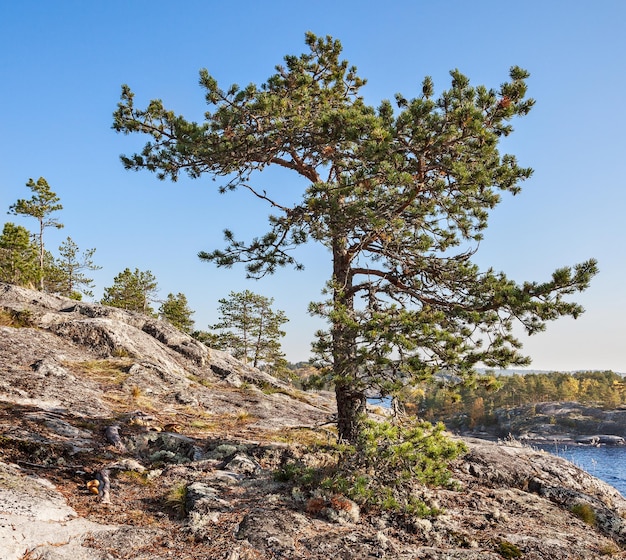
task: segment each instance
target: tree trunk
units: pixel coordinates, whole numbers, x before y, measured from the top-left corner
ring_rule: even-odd
[[[338,414],[337,418],[338,422],[338,436],[340,441],[355,442],[360,431],[362,419],[366,411],[366,398],[363,391],[354,389],[351,385],[347,384],[337,383],[335,387]]]
[[[44,291],[45,286],[44,277],[44,259],[45,253],[43,237],[44,231],[44,225],[43,218],[40,218],[39,248],[40,252],[39,256],[40,274],[40,291]]]
[[[362,416],[366,410],[366,401],[364,389],[359,380],[359,368],[356,358],[356,335],[354,329],[349,323],[354,311],[354,300],[352,292],[352,279],[350,265],[350,256],[346,249],[346,239],[338,236],[333,241],[333,270],[334,288],[333,299],[335,318],[332,327],[333,348],[332,348],[338,420],[338,436],[341,441],[355,442],[359,433]]]

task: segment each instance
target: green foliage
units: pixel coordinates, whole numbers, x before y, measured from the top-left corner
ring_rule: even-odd
[[[514,544],[507,541],[502,541],[498,543],[497,551],[504,559],[518,558],[523,556],[522,551]]]
[[[56,218],[51,217],[51,214],[64,208],[59,202],[59,197],[51,190],[49,184],[42,176],[35,182],[32,178],[25,184],[34,193],[30,200],[20,199],[14,204],[9,207],[9,214],[30,216],[36,218],[39,223],[39,231],[37,235],[39,250],[40,290],[44,290],[45,266],[44,230],[49,227],[54,227],[58,229],[63,228],[63,224],[59,223]]]
[[[178,293],[175,297],[171,292],[159,308],[159,315],[184,333],[190,334],[193,330],[194,322],[190,317],[194,312],[189,307],[187,299],[184,294]]]
[[[273,473],[274,480],[281,482],[292,482],[304,486],[308,486],[315,482],[317,475],[317,471],[311,467],[307,467],[298,463],[292,462],[287,462]]]
[[[448,466],[451,461],[466,451],[466,447],[461,443],[445,437],[443,425],[434,426],[424,421],[412,420],[401,425],[368,421],[364,422],[357,441],[352,445],[337,445],[332,449],[335,459],[335,465],[316,470],[297,463],[288,463],[275,473],[275,479],[283,481],[291,481],[298,485],[311,489],[320,488],[330,495],[339,494],[346,496],[365,507],[425,517],[440,512],[422,501],[416,491],[422,485],[434,487],[455,487]]]
[[[598,267],[595,260],[557,269],[547,281],[516,283],[492,269],[481,271],[470,259],[477,250],[491,210],[501,201],[501,192],[516,194],[533,170],[519,166],[514,155],[499,153],[499,141],[513,132],[512,119],[528,114],[535,101],[526,97],[528,72],[514,65],[509,72],[509,80],[496,89],[473,85],[459,70],[450,71],[451,86],[435,97],[433,81],[427,76],[413,98],[395,94],[395,105],[385,99],[378,107],[366,105],[359,89],[367,82],[342,58],[340,41],[307,33],[305,39],[308,51],[298,56],[289,55],[264,84],[220,88],[216,79],[203,69],[199,78],[208,106],[203,124],[189,120],[165,108],[159,99],[152,100],[145,109],[135,108],[133,91],[125,84],[112,124],[118,132],[147,134],[150,138],[141,153],[121,157],[126,169],[146,169],[175,182],[182,172],[195,179],[206,173],[222,178],[221,193],[242,187],[271,209],[268,232],[247,242],[239,240],[233,231],[225,230],[226,248],[199,253],[199,258],[227,267],[243,262],[250,277],[259,278],[287,265],[302,269],[291,250],[313,240],[328,248],[332,271],[327,287],[328,300],[311,305],[311,312],[327,320],[329,328],[320,332],[314,348],[321,364],[332,372],[337,397],[340,437],[355,441],[367,389],[390,395],[406,381],[428,380],[444,368],[460,377],[470,377],[477,363],[492,367],[529,364],[512,329],[519,322],[529,335],[544,330],[547,322],[563,316],[578,317],[584,308],[566,298],[587,288]],[[282,205],[278,194],[255,187],[256,174],[274,166],[290,172],[303,197],[292,206]]]
[[[137,268],[133,273],[128,267],[114,278],[114,285],[105,289],[103,298],[101,300],[102,304],[129,310],[148,314],[152,314],[153,310],[149,303],[154,300],[157,290],[157,283],[155,278],[150,271],[141,271]]]
[[[51,268],[53,269],[45,275],[49,284],[52,277],[56,277],[56,287],[47,287],[47,291],[56,293],[78,300],[82,299],[82,294],[93,298],[93,280],[85,275],[83,271],[98,270],[102,268],[93,263],[94,248],[85,250],[81,255],[78,245],[68,236],[64,242],[59,246],[59,257],[53,261]]]
[[[41,272],[39,263],[37,246],[31,242],[30,232],[22,226],[18,226],[8,221],[4,225],[0,238],[0,281],[16,285],[32,288],[39,284]]]
[[[406,393],[404,399],[409,405],[414,404],[417,414],[433,419],[446,420],[456,416],[465,415],[468,420],[468,427],[472,428],[479,424],[490,424],[494,410],[551,401],[574,401],[584,404],[615,408],[626,403],[626,382],[622,376],[611,371],[582,371],[574,373],[534,373],[496,376],[489,374],[476,378],[472,384],[461,386],[452,386],[448,383],[439,385],[426,383],[422,384],[419,391],[412,394]]]
[[[273,299],[246,290],[242,292],[231,292],[228,298],[219,299],[220,321],[210,328],[220,331],[215,341],[217,348],[229,351],[233,356],[255,367],[266,368],[274,375],[280,375],[287,371],[287,363],[281,350],[280,339],[286,334],[280,327],[288,321],[283,311],[276,311],[272,310]]]
[[[571,505],[570,511],[577,517],[587,524],[593,526],[596,524],[596,515],[594,510],[589,504],[585,503]]]

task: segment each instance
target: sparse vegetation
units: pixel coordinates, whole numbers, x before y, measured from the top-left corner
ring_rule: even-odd
[[[570,511],[577,517],[587,524],[593,526],[596,524],[596,515],[594,510],[589,504],[585,503],[571,505]]]
[[[523,554],[519,547],[514,544],[507,541],[502,541],[498,543],[497,551],[504,559],[518,558],[523,556]]]
[[[199,376],[194,374],[188,374],[187,377],[191,382],[197,383],[207,388],[211,388],[214,384],[213,382],[208,379]]]
[[[132,397],[136,400],[142,395],[142,391],[140,387],[136,385],[133,385],[131,392]]]
[[[35,326],[33,319],[32,314],[29,310],[23,310],[19,311],[0,309],[0,326],[6,326],[16,328],[27,328]]]
[[[128,378],[128,370],[132,364],[132,361],[123,357],[118,358],[80,362],[68,362],[64,365],[75,372],[86,376],[101,383],[109,385],[119,386]]]
[[[620,552],[620,548],[616,544],[612,542],[608,542],[599,547],[599,553],[603,556],[611,556],[615,555]]]
[[[333,465],[314,469],[298,462],[286,463],[275,474],[276,480],[291,481],[312,491],[320,488],[329,495],[343,495],[368,508],[396,512],[425,517],[441,513],[438,508],[429,506],[413,491],[420,485],[439,487],[455,487],[448,466],[449,462],[467,450],[464,444],[448,439],[443,432],[444,428],[441,424],[434,426],[426,422],[413,420],[400,425],[386,422],[364,421],[364,428],[357,442],[351,445],[339,444],[328,447],[333,459]]]
[[[179,516],[183,517],[186,512],[187,486],[186,482],[179,482],[172,486],[166,495],[165,502],[166,506],[175,511]]]

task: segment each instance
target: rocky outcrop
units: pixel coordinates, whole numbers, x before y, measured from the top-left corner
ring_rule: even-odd
[[[275,426],[289,427],[325,421],[333,411],[332,401],[327,395],[298,392],[289,385],[263,372],[245,365],[226,353],[209,348],[165,322],[143,315],[101,305],[82,303],[61,297],[0,283],[0,307],[27,325],[19,328],[0,326],[0,370],[4,373],[0,378],[1,399],[7,397],[16,402],[50,408],[62,404],[76,414],[102,417],[115,411],[113,400],[131,396],[140,392],[144,405],[175,408],[181,404],[201,409],[213,414],[246,414],[251,428],[270,429]]]
[[[511,408],[495,410],[490,422],[471,431],[463,427],[465,418],[451,418],[445,422],[454,430],[467,434],[473,432],[483,437],[500,438],[511,437],[527,443],[540,444],[550,444],[555,443],[571,445],[577,444],[586,445],[626,445],[626,409],[621,407],[617,409],[605,409],[576,402],[544,402]]]
[[[562,459],[518,444],[467,439],[468,453],[453,464],[455,489],[416,488],[426,503],[444,513],[424,519],[394,512],[364,510],[343,495],[309,494],[292,481],[274,477],[279,468],[294,461],[312,468],[324,468],[323,442],[332,436],[323,430],[334,411],[332,400],[325,393],[306,393],[200,343],[153,318],[0,284],[0,399],[0,548],[2,560],[107,560],[224,559],[228,560],[427,559],[567,559],[626,558],[625,499],[614,489]],[[102,472],[110,482],[110,500],[101,499]]]

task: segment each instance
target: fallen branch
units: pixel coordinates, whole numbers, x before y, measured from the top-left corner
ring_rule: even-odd
[[[95,478],[98,482],[98,495],[101,503],[106,504],[110,504],[110,486],[109,469],[105,468],[97,472]]]

